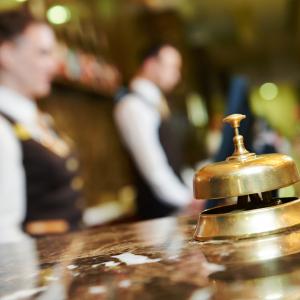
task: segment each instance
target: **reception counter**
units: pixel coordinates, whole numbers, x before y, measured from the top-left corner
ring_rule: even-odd
[[[250,238],[242,241],[229,241],[225,243],[218,241],[201,243],[195,242],[192,238],[195,229],[196,217],[173,217],[137,223],[89,229],[66,235],[47,237],[36,240],[27,238],[17,243],[0,244],[0,300],[27,299],[129,299],[187,299],[194,300],[217,299],[300,299],[300,253],[298,256],[300,232],[296,227],[293,231],[265,237],[259,243]],[[284,250],[285,256],[281,256]]]

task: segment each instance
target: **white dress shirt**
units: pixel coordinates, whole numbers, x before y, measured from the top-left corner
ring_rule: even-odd
[[[165,153],[161,145],[159,138],[159,128],[161,121],[159,107],[162,96],[161,92],[155,84],[145,79],[137,78],[132,83],[130,88],[134,93],[129,94],[117,104],[114,113],[115,120],[122,137],[126,146],[130,152],[139,170],[144,177],[155,194],[166,203],[179,207],[187,206],[192,199],[192,193],[178,178],[169,164]]]
[[[23,158],[21,144],[17,137],[11,124],[4,118],[0,114],[0,242],[8,242],[17,240],[23,237],[24,235],[21,229],[21,225],[24,220],[26,212],[26,183],[25,172],[22,160]],[[42,129],[38,123],[39,115],[38,109],[35,102],[7,88],[0,86],[0,111],[11,118],[25,126],[28,132],[37,139],[42,135]]]

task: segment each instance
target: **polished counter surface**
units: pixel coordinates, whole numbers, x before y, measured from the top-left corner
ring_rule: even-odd
[[[231,240],[223,243],[219,241],[200,243],[192,239],[197,218],[185,217],[178,218],[167,218],[125,225],[89,229],[65,235],[48,237],[35,240],[27,238],[18,243],[0,244],[0,300],[31,299],[120,299],[124,300],[137,299],[188,299],[192,300],[223,299],[300,299],[300,247],[300,228],[258,239],[250,238],[239,241]]]

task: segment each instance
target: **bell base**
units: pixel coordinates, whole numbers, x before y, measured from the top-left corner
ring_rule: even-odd
[[[194,239],[198,241],[241,239],[272,234],[300,224],[300,199],[293,197],[288,198],[278,198],[278,205],[248,210],[238,210],[237,205],[231,205],[221,206],[203,211],[200,215],[194,235]]]

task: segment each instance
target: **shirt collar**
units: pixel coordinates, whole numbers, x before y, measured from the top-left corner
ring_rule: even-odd
[[[36,103],[32,100],[24,96],[13,90],[6,87],[0,85],[0,111],[7,115],[16,121],[21,123],[28,124],[36,122],[38,118],[38,109]]]
[[[149,80],[142,78],[136,78],[131,82],[130,86],[131,90],[139,94],[150,103],[156,106],[158,106],[161,100],[162,96],[162,94],[160,90],[154,83]]]

